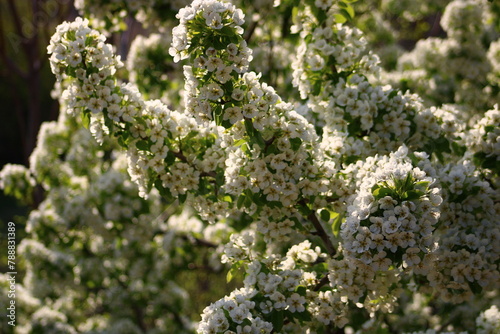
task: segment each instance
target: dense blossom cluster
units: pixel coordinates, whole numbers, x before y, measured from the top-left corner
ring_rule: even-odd
[[[500,274],[497,264],[500,258],[500,250],[498,241],[500,236],[500,229],[498,225],[498,215],[500,210],[498,192],[490,186],[488,182],[480,179],[477,171],[471,161],[466,161],[462,164],[447,165],[438,175],[446,197],[441,210],[443,229],[439,244],[439,248],[436,252],[438,259],[434,264],[435,269],[427,274],[427,278],[444,300],[458,303],[468,300],[476,290],[497,284]]]
[[[347,322],[346,304],[341,301],[340,294],[334,294],[330,291],[318,291],[319,275],[325,268],[321,265],[315,270],[305,270],[305,265],[323,262],[327,255],[321,252],[319,247],[312,248],[311,242],[307,240],[297,244],[288,249],[283,258],[278,255],[266,256],[259,254],[249,254],[248,247],[254,240],[251,235],[233,238],[247,243],[247,253],[239,245],[229,243],[225,251],[225,257],[237,265],[246,257],[246,275],[244,281],[244,287],[233,292],[229,295],[207,307],[202,314],[202,320],[198,328],[198,333],[270,333],[274,331],[283,331],[302,332],[308,327],[316,328],[315,324],[301,325],[305,322],[310,322],[313,316],[319,319],[320,324],[327,325],[331,323],[341,327]]]
[[[405,146],[393,154],[375,159],[367,159],[360,169],[356,173],[360,184],[347,209],[347,218],[341,227],[341,231],[347,256],[359,257],[367,264],[373,263],[374,257],[380,258],[380,254],[391,252],[399,255],[396,262],[392,263],[389,259],[383,259],[382,267],[387,268],[393,265],[402,265],[402,259],[407,267],[412,267],[421,261],[415,258],[419,253],[428,251],[432,244],[431,236],[439,217],[439,206],[442,200],[435,185],[435,173],[430,166],[425,154],[419,156],[422,160],[418,164],[421,168],[412,165]],[[374,264],[374,269],[379,270],[378,264]],[[401,255],[401,250],[406,251]]]
[[[44,201],[29,216],[27,230],[33,237],[22,242],[20,249],[29,263],[25,284],[35,297],[49,302],[29,308],[34,320],[28,326],[84,332],[147,332],[148,328],[204,333],[325,333],[347,326],[358,332],[401,330],[414,331],[431,327],[446,331],[462,331],[475,324],[479,332],[494,333],[497,310],[500,256],[499,134],[500,112],[493,99],[498,89],[498,44],[493,26],[480,18],[491,9],[484,2],[451,1],[441,21],[448,39],[428,39],[402,58],[400,68],[415,68],[404,78],[409,86],[435,72],[435,85],[422,97],[385,84],[399,81],[385,74],[360,30],[343,23],[355,14],[349,0],[282,3],[284,12],[292,13],[292,32],[300,36],[294,62],[292,82],[298,91],[282,97],[260,74],[251,71],[254,54],[244,32],[244,13],[233,3],[212,0],[196,0],[178,12],[171,36],[159,33],[135,39],[127,60],[130,82],[121,84],[120,59],[102,33],[92,29],[86,18],[60,24],[48,48],[62,109],[60,120],[43,126],[28,170],[9,167],[0,173],[0,185],[23,191],[39,184],[49,191]],[[186,293],[174,280],[184,269],[204,268],[216,272],[229,266],[227,281],[237,278],[243,285],[205,308],[196,326],[181,313],[187,305]],[[72,305],[84,302],[107,309],[83,322],[69,326]],[[436,92],[449,89],[454,98],[431,105]],[[135,15],[145,6],[141,1],[126,4],[125,10]],[[158,60],[185,61],[182,66],[164,66]],[[425,59],[413,59],[423,48],[427,51]],[[140,311],[133,307],[146,300],[149,306]],[[79,287],[63,297],[64,290],[72,284]],[[432,71],[420,67],[432,65],[434,55],[438,61]],[[186,209],[180,216],[172,203]],[[445,69],[450,71],[450,77],[439,77]],[[183,89],[175,82],[183,75]],[[57,264],[60,270],[42,270]],[[467,87],[478,89],[468,96]],[[51,287],[50,280],[63,282]]]
[[[396,150],[404,143],[414,149],[423,149],[426,144],[442,135],[443,131],[440,124],[438,115],[434,113],[435,109],[425,109],[419,97],[393,89],[389,86],[380,85],[370,83],[369,77],[377,76],[381,70],[378,57],[366,50],[366,41],[359,30],[332,22],[335,16],[331,13],[326,16],[312,14],[315,10],[306,6],[303,12],[299,12],[300,21],[294,27],[301,32],[302,41],[299,47],[297,59],[292,65],[294,69],[294,83],[301,93],[302,98],[307,98],[307,105],[322,133],[322,149],[333,159],[341,158],[341,162],[350,162],[380,153],[385,154]],[[330,11],[334,12],[337,6],[331,6]]]
[[[6,164],[0,172],[0,189],[3,189],[4,193],[11,196],[15,197],[22,201],[22,200],[30,198],[33,191],[33,189],[36,184],[36,182],[26,167],[19,165],[10,164]]]

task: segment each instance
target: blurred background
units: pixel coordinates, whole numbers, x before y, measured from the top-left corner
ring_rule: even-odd
[[[77,14],[73,4],[73,0],[0,0],[0,108],[1,112],[0,133],[0,169],[7,163],[28,165],[29,157],[36,144],[36,138],[41,122],[57,119],[58,109],[58,102],[52,99],[50,93],[56,80],[50,70],[46,48],[55,28],[59,23],[74,18]],[[19,204],[12,198],[0,193],[0,221],[4,222],[11,221],[16,217],[23,216],[27,209]]]

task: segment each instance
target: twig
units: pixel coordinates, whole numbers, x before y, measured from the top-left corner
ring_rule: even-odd
[[[315,228],[318,236],[321,238],[328,252],[332,257],[336,254],[336,250],[330,239],[328,235],[321,224],[313,210],[311,212],[307,217],[311,222]],[[304,205],[306,204],[302,201],[298,203]]]

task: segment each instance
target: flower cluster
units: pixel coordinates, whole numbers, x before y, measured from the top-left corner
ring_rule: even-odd
[[[347,257],[353,257],[361,259],[364,263],[372,266],[374,270],[387,270],[390,266],[415,268],[421,261],[424,254],[429,252],[433,242],[432,233],[439,218],[439,205],[443,202],[435,183],[435,173],[431,168],[425,153],[414,153],[414,160],[419,161],[416,165],[410,160],[407,147],[402,147],[396,152],[389,155],[373,159],[368,158],[357,172],[356,179],[361,181],[354,196],[350,199],[347,211],[347,217],[341,228],[344,252]],[[419,268],[418,271],[426,272],[425,268]]]
[[[14,197],[21,201],[29,203],[34,188],[36,184],[35,180],[26,167],[19,165],[9,164],[5,164],[0,172],[0,189],[3,189],[4,193]]]
[[[500,276],[497,264],[500,258],[500,251],[498,240],[500,236],[500,230],[498,224],[499,211],[498,200],[498,192],[490,187],[488,182],[481,180],[473,164],[468,160],[461,164],[448,165],[439,172],[438,176],[443,190],[444,200],[441,210],[441,220],[443,225],[439,238],[439,247],[435,253],[437,257],[433,265],[434,269],[427,273],[427,279],[443,300],[459,303],[469,299],[473,293],[497,284]]]
[[[474,153],[474,157],[476,165],[493,171],[497,179],[500,174],[500,169],[499,165],[500,157],[500,130],[499,126],[500,122],[500,111],[497,103],[492,110],[487,111],[484,115],[474,126],[469,132],[465,140],[467,147],[470,147],[470,153]],[[494,180],[495,183],[498,187],[498,180]]]
[[[500,330],[500,313],[497,306],[494,305],[482,313],[476,320],[476,324],[478,329],[477,334],[486,334],[493,333]]]
[[[130,84],[117,85],[112,75],[120,64],[118,57],[108,52],[112,46],[102,43],[105,39],[103,35],[97,34],[88,27],[88,20],[78,20],[71,24],[63,23],[58,31],[54,36],[48,49],[51,55],[51,66],[57,73],[68,65],[68,76],[75,78],[63,94],[69,101],[69,109],[75,110],[82,109],[91,131],[98,141],[102,142],[104,134],[114,131],[119,137],[119,143],[128,149],[129,172],[134,182],[138,183],[142,195],[146,196],[153,183],[160,182],[174,194],[185,194],[188,190],[198,188],[200,174],[187,161],[194,161],[201,140],[206,146],[207,142],[214,143],[215,137],[209,136],[210,130],[182,114],[171,110],[159,101],[150,101],[146,103],[136,88]],[[83,60],[73,66],[66,58],[61,56],[61,52],[68,49],[73,42],[73,36],[85,36],[86,41],[80,55]],[[189,137],[194,141],[183,148],[178,140]],[[95,57],[99,57],[102,67],[92,65]],[[184,177],[187,172],[191,172],[189,177]],[[196,134],[201,138],[194,138]],[[216,128],[211,132],[217,132]],[[209,138],[203,138],[204,134]]]
[[[338,162],[349,163],[377,154],[386,154],[396,150],[404,143],[414,150],[423,150],[425,145],[441,135],[443,131],[434,113],[425,110],[419,97],[379,84],[372,84],[369,78],[377,75],[381,69],[376,56],[366,51],[366,42],[361,32],[355,28],[351,28],[333,22],[338,7],[332,3],[326,16],[307,6],[297,14],[295,30],[299,31],[302,38],[297,59],[293,64],[294,72],[294,83],[301,93],[301,98],[308,98],[307,105],[317,126],[321,127],[323,151]],[[430,126],[433,122],[437,126]]]
[[[326,255],[318,247],[312,248],[311,242],[307,240],[288,248],[285,257],[275,256],[263,258],[262,254],[255,254],[249,258],[261,258],[246,261],[246,275],[243,288],[236,291],[207,307],[202,314],[202,320],[198,328],[198,333],[231,333],[235,332],[266,333],[273,331],[300,332],[308,327],[319,328],[334,322],[337,326],[343,327],[347,321],[346,314],[346,304],[341,301],[340,295],[329,291],[318,291],[320,274],[324,274],[324,267],[322,263]],[[226,249],[226,257],[235,260],[234,253],[235,247],[230,247]],[[247,245],[253,241],[252,237],[246,236]],[[313,317],[319,318],[319,323],[312,322]],[[233,265],[240,265],[241,260]]]
[[[433,261],[434,242],[433,233],[439,218],[439,206],[442,200],[435,182],[435,174],[425,153],[408,153],[407,147],[401,147],[398,151],[387,156],[370,158],[349,167],[352,177],[357,181],[355,194],[349,198],[345,222],[340,225],[340,235],[342,239],[342,258],[329,261],[330,284],[355,303],[362,301],[366,309],[374,311],[380,309],[387,312],[393,309],[400,290],[399,282],[403,273],[424,275],[430,272]]]

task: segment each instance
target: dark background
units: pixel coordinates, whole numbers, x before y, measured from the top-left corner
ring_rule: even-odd
[[[0,0],[0,137],[0,170],[7,163],[21,164],[28,166],[29,157],[36,144],[37,133],[42,122],[57,119],[58,111],[58,103],[50,97],[50,93],[56,80],[51,72],[46,48],[49,43],[50,37],[59,23],[74,18],[77,14],[73,6],[73,0]],[[2,224],[9,221],[22,222],[22,217],[29,209],[19,203],[15,199],[5,196],[0,190],[0,220]]]

